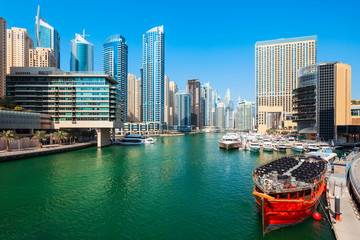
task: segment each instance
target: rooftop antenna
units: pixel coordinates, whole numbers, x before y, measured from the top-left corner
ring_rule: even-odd
[[[83,29],[83,35],[81,36],[85,39],[87,36],[91,36],[90,35],[86,35],[85,33],[85,29]]]

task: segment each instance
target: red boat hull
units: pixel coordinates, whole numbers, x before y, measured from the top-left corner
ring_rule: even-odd
[[[305,200],[304,198],[292,199],[277,199],[269,197],[266,197],[267,195],[256,194],[254,191],[255,196],[255,200],[257,204],[259,211],[262,216],[263,226],[263,233],[264,235],[270,231],[278,228],[293,225],[301,222],[309,217],[317,208],[320,202],[323,190],[324,190],[325,184],[323,181],[319,186],[316,192],[314,192],[309,200]]]

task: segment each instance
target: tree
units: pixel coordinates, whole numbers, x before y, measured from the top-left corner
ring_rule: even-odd
[[[67,132],[61,131],[57,131],[59,132],[55,132],[54,135],[54,139],[59,141],[59,144],[62,145],[62,140],[66,140],[67,139],[69,134]]]
[[[41,140],[45,138],[46,138],[46,131],[44,130],[40,131],[36,131],[34,137],[33,135],[32,139],[36,139],[39,140],[39,148],[42,148],[42,144]]]
[[[14,98],[12,97],[5,97],[7,96],[0,98],[0,106],[5,108],[12,109],[16,106],[16,102]]]
[[[16,134],[16,132],[12,130],[9,130],[5,131],[4,129],[4,131],[0,133],[0,139],[5,141],[6,143],[6,151],[10,151],[9,147],[10,141],[18,140],[19,138]]]
[[[75,143],[77,139],[81,136],[81,130],[79,129],[73,128],[75,129],[71,129],[69,132],[69,136],[73,138],[73,143]]]

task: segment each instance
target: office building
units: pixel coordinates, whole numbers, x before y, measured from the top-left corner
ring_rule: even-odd
[[[56,60],[56,67],[60,69],[60,36],[56,29],[55,29],[50,25],[41,17],[40,12],[40,6],[38,6],[37,15],[35,18],[35,48],[39,47],[44,48],[50,48],[53,50],[54,56]]]
[[[120,127],[120,95],[116,86],[117,82],[108,75],[85,72],[80,73],[74,72],[64,72],[56,68],[18,67],[11,69],[11,73],[7,77],[7,92],[9,97],[14,97],[17,103],[25,109],[47,114],[50,114],[54,123],[55,129],[66,128],[116,128]]]
[[[140,122],[141,120],[141,89],[140,85],[141,81],[139,77],[138,80],[135,75],[129,73],[128,75],[127,92],[127,104],[128,108],[127,109],[127,115],[128,122]]]
[[[176,82],[172,81],[170,81],[169,84],[169,121],[168,125],[171,126],[173,126],[175,122],[175,95],[178,91],[178,90]]]
[[[0,97],[2,97],[6,95],[6,70],[7,72],[6,63],[6,52],[7,54],[6,47],[6,33],[7,33],[6,29],[7,27],[7,23],[4,19],[0,17]]]
[[[70,71],[93,71],[94,60],[93,57],[93,52],[94,48],[92,43],[88,42],[86,39],[85,28],[82,35],[76,33],[75,35],[75,39],[71,39],[71,48],[70,67]]]
[[[38,47],[35,49],[30,49],[29,52],[29,67],[56,67],[56,59],[53,50],[50,48],[46,48]]]
[[[190,93],[191,97],[191,124],[194,129],[200,129],[201,127],[201,114],[201,87],[200,83],[198,79],[191,79],[187,81],[187,92]]]
[[[128,84],[127,86],[128,80],[128,47],[126,43],[125,38],[119,34],[115,34],[106,39],[106,43],[103,46],[103,71],[108,74],[112,77],[119,83],[118,87],[120,91],[121,95],[122,115],[123,122],[127,122],[128,110],[127,96],[128,90],[127,91]]]
[[[296,123],[292,121],[293,116],[292,101],[292,92],[297,86],[297,70],[305,66],[311,65],[317,63],[317,36],[302,37],[257,42],[255,46],[255,74],[256,106],[256,123],[258,132],[263,133],[268,129],[277,129],[296,130]]]
[[[242,131],[252,131],[254,128],[253,109],[254,102],[249,102],[245,100],[244,100],[240,102],[239,101],[237,108],[237,129],[241,130]]]
[[[191,97],[190,93],[184,92],[179,92],[175,94],[175,125],[177,126],[177,130],[184,131],[191,131]]]
[[[29,50],[33,48],[33,41],[31,37],[30,39],[29,33],[27,29],[12,27],[11,29],[7,29],[6,49],[7,53],[6,61],[7,67],[7,73],[10,73],[10,67],[29,67]]]
[[[165,54],[165,50],[164,33],[163,26],[159,26],[161,27],[156,27],[146,32],[143,36],[143,55],[142,80],[142,115],[144,122],[157,122],[164,123],[164,72]]]

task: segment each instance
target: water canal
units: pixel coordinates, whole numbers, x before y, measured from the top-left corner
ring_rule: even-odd
[[[218,148],[218,142],[223,134],[199,134],[177,137],[168,137],[158,138],[157,144],[131,147],[110,147],[99,150],[95,147],[76,151],[4,163],[0,163],[0,239],[208,239],[262,239],[261,222],[252,193],[253,184],[251,176],[252,170],[261,162],[270,160],[284,154],[276,153],[254,153],[242,151],[225,151]],[[277,230],[268,234],[264,239],[336,239],[324,216],[320,222],[310,218],[298,225]]]

